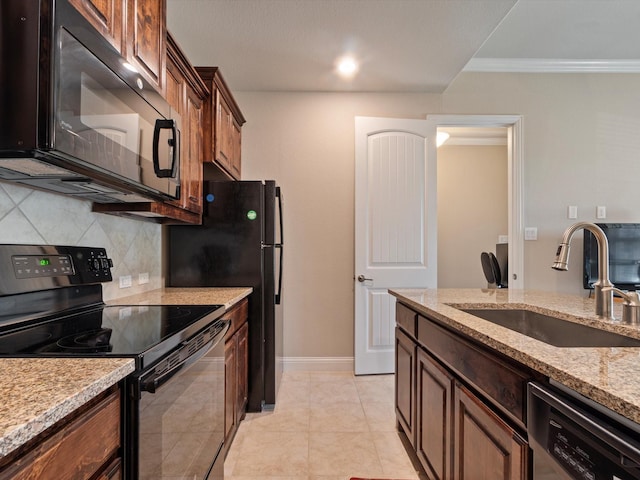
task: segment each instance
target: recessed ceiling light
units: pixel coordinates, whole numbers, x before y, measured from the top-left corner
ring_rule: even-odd
[[[355,59],[349,56],[345,56],[338,60],[337,65],[337,71],[339,75],[345,78],[351,78],[357,73],[358,69],[358,64]]]

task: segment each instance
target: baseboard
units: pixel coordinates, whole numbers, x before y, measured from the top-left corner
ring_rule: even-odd
[[[282,360],[284,372],[307,371],[354,371],[354,357],[284,357]]]

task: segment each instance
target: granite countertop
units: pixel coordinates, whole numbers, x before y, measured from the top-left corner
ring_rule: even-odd
[[[606,320],[595,316],[595,300],[574,295],[567,295],[542,292],[502,289],[392,289],[390,293],[415,310],[431,317],[501,352],[634,421],[640,424],[640,347],[588,347],[555,347],[461,311],[457,308],[525,308],[633,337],[640,338],[640,327],[621,324],[618,320]],[[621,304],[614,304],[614,316],[621,318]]]
[[[111,305],[141,304],[156,305],[168,304],[173,305],[224,305],[227,310],[244,298],[251,294],[253,289],[249,287],[203,287],[175,288],[165,287],[159,289],[144,293],[120,298],[106,302]]]
[[[52,425],[125,377],[134,370],[134,360],[121,358],[109,359],[2,358],[0,362],[0,397],[2,401],[0,408],[0,458],[5,456]]]
[[[5,456],[134,371],[134,360],[127,358],[1,358],[0,363],[0,398],[2,402],[0,409],[0,458]],[[217,305],[222,304],[228,309],[251,293],[253,288],[240,287],[236,288],[164,288],[145,293],[120,298],[107,303],[111,305],[144,304]]]

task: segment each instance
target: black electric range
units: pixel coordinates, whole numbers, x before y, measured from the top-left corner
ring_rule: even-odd
[[[102,300],[102,282],[112,281],[110,269],[114,265],[102,248],[23,245],[0,245],[0,356],[20,357],[31,356],[132,357],[136,359],[136,370],[145,369],[209,325],[224,313],[224,305],[106,305]]]
[[[135,371],[122,381],[121,396],[123,406],[121,423],[122,447],[114,455],[122,458],[124,480],[170,477],[175,478],[222,479],[223,475],[225,364],[224,339],[230,322],[222,318],[225,308],[220,305],[106,305],[102,296],[102,283],[112,280],[111,270],[113,263],[103,248],[29,245],[0,245],[0,357],[128,357],[136,359]]]

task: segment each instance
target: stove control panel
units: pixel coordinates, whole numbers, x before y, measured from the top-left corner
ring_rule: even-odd
[[[19,279],[45,277],[53,277],[63,275],[74,275],[74,269],[70,255],[13,255],[12,260],[15,276]]]

